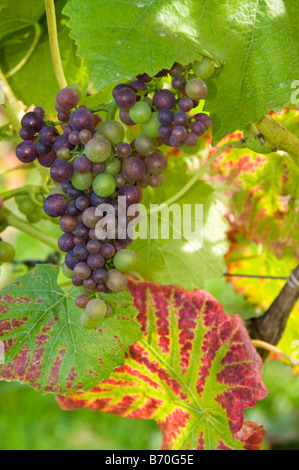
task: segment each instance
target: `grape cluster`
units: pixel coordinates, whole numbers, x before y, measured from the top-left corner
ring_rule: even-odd
[[[83,93],[78,85],[69,85],[57,93],[55,106],[58,122],[48,121],[43,108],[39,106],[24,115],[21,122],[20,136],[23,141],[17,146],[16,155],[22,163],[30,163],[36,160],[43,166],[49,168],[54,187],[43,203],[44,212],[48,217],[59,218],[59,224],[63,233],[58,240],[59,249],[66,254],[62,269],[65,275],[71,279],[74,285],[82,288],[82,293],[76,298],[76,305],[83,309],[80,322],[87,328],[93,328],[103,318],[109,314],[109,309],[100,297],[100,293],[119,292],[127,288],[126,273],[136,270],[139,260],[138,255],[127,247],[132,243],[132,217],[128,217],[126,211],[129,205],[141,203],[143,191],[147,186],[158,187],[164,183],[164,173],[167,168],[167,159],[159,147],[163,145],[184,148],[193,148],[198,144],[200,137],[211,125],[209,116],[203,113],[189,114],[207,94],[207,87],[204,81],[190,73],[190,66],[184,68],[176,62],[172,68],[152,78],[145,74],[137,76],[135,81],[116,85],[113,90],[113,97],[119,109],[119,121],[112,119],[103,121],[101,116],[85,105],[78,105]],[[25,199],[19,198],[18,207],[32,223],[39,217]],[[124,125],[129,126],[137,124],[142,125],[142,132],[133,142],[126,142]],[[115,217],[109,219],[109,213],[96,211],[103,204],[113,207]],[[171,88],[161,88],[160,76],[171,76]],[[126,222],[122,226],[118,223],[121,218]],[[198,63],[197,68],[202,67],[202,63]]]

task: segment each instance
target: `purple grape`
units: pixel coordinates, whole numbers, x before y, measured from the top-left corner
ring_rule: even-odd
[[[102,283],[106,282],[108,278],[108,274],[106,270],[104,269],[99,269],[93,272],[93,276],[94,280],[98,283]]]
[[[209,129],[211,126],[211,117],[204,113],[199,113],[193,116],[193,117],[196,121],[200,121],[201,122],[205,125],[206,129]]]
[[[144,83],[147,83],[152,81],[152,78],[146,73],[142,73],[144,74],[138,74],[136,78],[140,81]]]
[[[89,297],[83,294],[82,294],[77,297],[75,302],[77,307],[82,309],[86,307],[87,303],[89,302]]]
[[[93,192],[90,197],[90,204],[92,207],[96,207],[102,204],[108,204],[111,202],[111,198],[109,197],[101,197],[97,195],[97,194]]]
[[[50,153],[51,149],[51,145],[49,144],[43,143],[42,141],[38,141],[36,144],[36,150],[39,154],[44,155],[46,155]]]
[[[108,290],[105,284],[103,283],[98,283],[95,288],[96,291],[102,293],[107,292]]]
[[[115,248],[113,245],[108,243],[105,243],[101,245],[101,247],[100,252],[103,257],[108,259],[113,257],[115,253]]]
[[[84,108],[79,108],[74,111],[73,112],[70,117],[70,124],[74,130],[79,131],[83,131],[81,130],[86,129],[91,130],[93,127],[94,119],[93,115],[88,109]]]
[[[177,126],[181,125],[186,127],[189,121],[189,117],[185,112],[179,111],[181,112],[177,112],[174,117],[174,124]]]
[[[89,252],[90,253],[98,253],[100,251],[101,245],[99,241],[95,240],[89,240],[86,245],[87,249]]]
[[[175,105],[175,98],[172,92],[171,91],[166,89],[162,89],[155,92],[153,98],[153,105],[159,110],[166,109],[170,109],[174,107]]]
[[[80,261],[83,261],[88,257],[89,253],[85,245],[86,244],[79,244],[74,247],[73,252],[74,256]]]
[[[79,287],[83,285],[83,280],[82,280],[78,278],[74,275],[72,277],[72,284],[76,286],[77,287]]]
[[[132,126],[136,124],[135,123],[131,118],[129,114],[129,112],[121,110],[119,112],[119,117],[122,123],[128,126]]]
[[[126,158],[130,156],[132,152],[132,148],[130,144],[123,142],[124,143],[120,143],[117,147],[117,155],[121,158]]]
[[[43,143],[49,144],[54,143],[57,138],[59,135],[59,133],[57,129],[52,125],[47,125],[43,127],[42,127],[39,133],[39,137],[40,141],[45,142]]]
[[[63,134],[58,136],[54,143],[54,150],[57,154],[58,149],[62,147],[66,147],[70,149],[74,149],[74,145],[70,143],[67,136]]]
[[[179,141],[175,139],[173,135],[172,134],[169,138],[169,146],[173,147],[178,148],[182,145],[182,142],[179,142]]]
[[[159,122],[163,125],[171,125],[173,121],[174,116],[173,112],[169,109],[161,109],[158,114],[158,118]]]
[[[193,102],[191,98],[187,97],[184,97],[179,100],[178,105],[179,109],[183,112],[190,112],[193,107]]]
[[[105,162],[92,162],[91,165],[91,171],[94,176],[96,176],[105,172],[106,165]]]
[[[79,132],[75,130],[74,130],[70,132],[68,136],[68,139],[71,144],[75,146],[80,144],[81,143],[79,135]]]
[[[175,77],[177,77],[183,73],[183,68],[179,63],[175,62],[169,71],[170,76]]]
[[[164,181],[161,175],[152,175],[150,178],[150,180],[149,185],[154,188],[159,187],[164,183]]]
[[[52,166],[50,172],[51,177],[55,183],[65,183],[70,181],[73,175],[73,166],[68,162],[64,160],[57,159]]]
[[[48,196],[45,200],[43,204],[43,209],[46,214],[51,217],[59,217],[66,213],[67,205],[67,201],[65,197],[61,194],[56,193],[58,194],[53,194]]]
[[[167,160],[165,156],[162,152],[158,151],[152,155],[148,157],[147,156],[145,162],[148,172],[152,175],[159,175],[163,173],[167,168]]]
[[[172,131],[172,136],[175,140],[179,142],[183,142],[187,137],[188,131],[187,133],[187,129],[183,126],[175,126]]]
[[[136,91],[141,90],[141,91],[145,91],[149,88],[145,85],[145,83],[139,80],[135,80],[129,83],[129,84],[132,89]]]
[[[102,217],[98,216],[95,215],[96,209],[95,207],[89,207],[83,212],[82,216],[82,220],[85,225],[89,228],[95,228],[97,223],[101,218]]]
[[[91,276],[88,278],[83,280],[83,286],[88,289],[90,289],[90,290],[95,288],[97,283],[94,280]]]
[[[103,255],[99,253],[95,253],[93,254],[89,254],[86,261],[88,265],[92,270],[96,270],[102,268],[105,264],[105,259]]]
[[[69,269],[73,270],[75,266],[78,262],[77,258],[73,255],[73,251],[72,250],[68,252],[65,257],[65,261],[64,261],[66,265]]]
[[[85,224],[81,223],[79,224],[78,224],[75,230],[75,236],[85,241],[88,240],[89,236],[89,229]]]
[[[46,115],[45,114],[45,109],[42,107],[40,106],[38,106],[34,108],[34,112],[35,112],[39,114],[42,116]]]
[[[62,109],[58,111],[58,115],[57,116],[59,121],[63,122],[67,122],[69,120],[70,116],[70,115],[66,110]]]
[[[82,143],[86,143],[91,139],[93,135],[91,131],[87,129],[84,129],[79,132],[79,138]]]
[[[162,138],[169,138],[172,132],[172,127],[169,125],[160,125],[158,129],[159,136]]]
[[[86,209],[90,206],[90,203],[88,198],[84,196],[80,196],[80,197],[76,199],[75,204],[76,208],[80,211],[84,211]]]
[[[81,261],[75,265],[73,269],[74,273],[75,276],[79,279],[83,280],[89,278],[91,274],[91,270],[89,266],[84,262]]]
[[[65,193],[70,199],[74,200],[83,195],[83,193],[82,191],[77,189],[69,182],[67,182],[65,188],[65,192],[62,184],[62,189]]]
[[[127,184],[118,189],[118,195],[126,197],[126,202],[127,206],[137,203],[141,202],[142,198],[142,192],[139,188],[135,186],[130,184]]]
[[[138,183],[138,186],[142,188],[146,188],[149,185],[150,175],[151,174],[147,173],[146,174],[142,179],[138,180],[137,185]]]
[[[179,76],[175,77],[174,77],[172,81],[172,87],[177,90],[182,90],[184,88],[185,84],[185,79],[183,77]]]
[[[75,216],[78,215],[80,211],[77,209],[75,203],[70,203],[67,207],[67,211],[66,209],[67,214],[71,216]]]
[[[67,214],[65,214],[61,216],[59,222],[60,227],[63,232],[70,233],[74,232],[76,227],[78,224],[78,220],[77,216],[70,216]]]
[[[74,235],[71,233],[65,233],[61,235],[58,240],[58,246],[62,252],[68,252],[72,250],[75,246],[74,239]]]
[[[64,110],[69,111],[73,108],[78,105],[79,100],[79,96],[77,92],[72,88],[63,88],[57,93],[56,98],[56,102],[59,107]]]
[[[198,136],[192,131],[188,133],[186,138],[184,142],[184,145],[191,146],[191,147],[197,144],[198,142]]]
[[[37,138],[34,136],[35,135],[31,133],[22,128],[21,128],[19,132],[19,135],[22,140],[34,140]]]
[[[71,132],[74,130],[69,124],[65,125],[64,124],[63,130],[63,134],[67,136],[67,138],[70,133]]]
[[[21,125],[23,129],[27,131],[34,134],[40,131],[44,124],[42,116],[38,113],[33,111],[34,112],[29,112],[24,115],[21,121]]]
[[[16,149],[16,155],[19,160],[23,163],[30,163],[34,161],[36,159],[37,155],[36,147],[34,143],[30,140],[25,140],[19,144],[18,145]]]
[[[74,170],[78,173],[83,174],[87,173],[91,171],[92,165],[89,159],[84,155],[79,155],[73,162],[73,166]]]
[[[146,168],[143,162],[143,161],[136,157],[130,157],[124,161],[122,167],[122,172],[124,176],[130,180],[131,180],[135,181],[140,179],[144,176],[146,172]]]
[[[195,133],[197,136],[201,136],[205,133],[206,129],[205,124],[200,121],[194,121],[190,126],[191,131]]]
[[[116,95],[122,88],[130,88],[128,84],[127,84],[122,83],[118,84],[114,87],[112,93],[114,99]]]
[[[120,89],[115,93],[115,101],[118,107],[124,110],[128,110],[129,109],[134,105],[137,99],[135,92],[130,88],[126,87],[124,87]]]
[[[47,154],[45,155],[38,155],[37,158],[38,161],[41,166],[50,168],[54,163],[57,157],[56,154],[53,149]]]

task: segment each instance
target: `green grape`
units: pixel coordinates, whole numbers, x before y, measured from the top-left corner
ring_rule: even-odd
[[[73,271],[67,267],[65,263],[63,263],[61,267],[63,274],[68,278],[72,278],[73,276]]]
[[[70,159],[71,155],[69,147],[63,146],[57,150],[57,157],[62,160],[66,160]]]
[[[120,173],[121,167],[122,165],[119,159],[115,158],[112,161],[108,162],[106,161],[105,173],[115,176],[113,175]]]
[[[36,198],[39,202],[43,203],[44,202],[44,198],[42,194],[38,193],[37,195],[36,193]]]
[[[96,128],[101,135],[107,139],[111,143],[115,145],[117,145],[122,142],[123,142],[125,135],[125,131],[122,125],[117,121],[113,120],[109,120],[99,123],[96,127]]]
[[[35,210],[31,213],[26,216],[28,222],[33,224],[39,222],[41,218],[41,210],[40,212],[39,208],[35,208]]]
[[[186,84],[185,88],[186,94],[187,96],[193,100],[200,100],[205,98],[207,94],[208,88],[207,90],[207,86],[203,80],[198,78],[191,78]]]
[[[151,117],[152,113],[150,106],[147,103],[139,101],[140,102],[137,102],[130,108],[129,113],[131,119],[137,124],[143,124],[149,121]]]
[[[206,79],[213,75],[215,67],[214,63],[211,59],[207,57],[203,57],[202,63],[196,60],[195,60],[192,67],[194,72],[196,76],[202,79]]]
[[[135,143],[135,147],[136,151],[142,155],[147,156],[151,155],[153,153],[157,150],[158,146],[158,142],[156,138],[149,137],[149,136],[143,133],[136,138]]]
[[[10,262],[14,259],[15,253],[13,246],[6,242],[2,241],[0,241],[0,263],[6,262]]]
[[[105,173],[103,173],[96,176],[92,184],[93,190],[98,196],[103,197],[107,197],[111,196],[114,192],[116,188],[116,182],[113,176],[109,174]]]
[[[86,329],[93,329],[97,327],[99,323],[99,321],[97,320],[91,320],[87,315],[84,309],[81,313],[80,318],[80,322],[82,327]]]
[[[91,162],[103,162],[107,160],[110,156],[112,151],[112,148],[110,142],[105,138],[100,136],[96,136],[89,140],[85,146],[84,151],[85,154]]]
[[[120,292],[126,289],[127,287],[127,280],[126,276],[119,271],[115,269],[111,269],[108,273],[108,278],[106,282],[106,286],[113,292]]]
[[[72,176],[71,182],[76,189],[81,190],[86,190],[91,187],[93,180],[93,176],[91,172],[90,172],[83,174],[78,173],[74,171],[73,178]]]
[[[33,201],[27,196],[26,199],[21,200],[18,205],[19,209],[21,213],[26,215],[30,214],[35,211],[35,205]]]
[[[99,321],[104,318],[107,312],[107,307],[104,301],[100,299],[91,299],[87,304],[85,308],[85,312],[88,318],[91,320],[95,321]]]
[[[159,133],[158,130],[161,124],[159,120],[158,119],[158,112],[153,112],[151,117],[149,121],[143,124],[142,128],[143,128],[144,133],[150,137],[154,138],[159,137]]]
[[[132,250],[126,249],[124,249],[119,251],[114,255],[113,262],[114,265],[117,270],[124,273],[136,270],[137,267],[139,263],[139,256]]]

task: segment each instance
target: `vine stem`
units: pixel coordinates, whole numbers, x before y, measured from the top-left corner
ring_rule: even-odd
[[[2,89],[4,96],[4,102],[1,106],[5,113],[8,120],[11,124],[15,133],[18,133],[21,125],[20,123],[21,119],[24,114],[24,109],[23,107],[16,97],[0,67],[0,90]]]
[[[50,235],[46,233],[41,231],[18,217],[12,213],[8,208],[3,209],[5,219],[9,226],[11,226],[42,242],[47,245],[54,249],[55,251],[60,252],[59,248],[58,248],[56,239]]]
[[[34,28],[34,38],[32,43],[29,49],[25,55],[16,66],[11,69],[6,75],[7,79],[8,78],[12,76],[20,70],[27,62],[33,53],[37,45],[41,35],[41,28],[38,22],[37,22],[33,24]]]
[[[266,350],[266,351],[275,353],[279,355],[285,359],[291,364],[293,365],[293,363],[291,357],[276,347],[271,344],[261,340],[253,340],[255,339],[251,340],[253,345],[257,348],[260,348]]]
[[[60,88],[65,88],[67,85],[67,83],[62,66],[61,58],[59,48],[57,30],[55,9],[54,0],[45,0],[45,5],[47,20],[49,40],[52,59],[55,74],[58,84]]]
[[[217,151],[213,153],[205,163],[201,166],[199,170],[189,181],[184,187],[173,196],[163,203],[163,206],[172,204],[186,193],[197,181],[201,179],[206,170],[210,167],[214,160],[225,151],[231,148],[245,148],[246,146],[242,140],[234,142],[229,142],[220,147]],[[160,211],[162,209],[158,206],[149,211],[150,214]]]

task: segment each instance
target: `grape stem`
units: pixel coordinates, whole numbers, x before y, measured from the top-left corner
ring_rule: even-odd
[[[12,198],[18,195],[26,195],[30,194],[30,192],[43,194],[44,190],[42,186],[27,185],[27,186],[22,187],[7,191],[1,194],[0,195],[0,196],[3,200],[4,201],[8,199]]]
[[[26,222],[15,215],[7,208],[3,208],[2,210],[4,213],[5,219],[9,226],[11,226],[42,242],[52,248],[57,252],[61,252],[58,247],[56,239],[50,235],[46,233],[41,231],[27,222]]]
[[[173,196],[163,203],[163,206],[166,205],[168,206],[173,203],[184,195],[197,181],[201,179],[203,175],[209,168],[215,159],[225,151],[232,148],[246,148],[245,143],[241,140],[233,142],[229,142],[220,147],[217,151],[213,153],[205,163],[201,166],[199,170],[189,181],[184,187]],[[162,209],[158,206],[149,211],[150,214],[160,211]]]
[[[60,88],[65,88],[67,85],[67,83],[62,66],[58,40],[55,9],[54,0],[45,0],[45,5],[47,20],[49,40],[52,59],[53,66],[55,74],[58,84]]]
[[[253,345],[257,348],[260,348],[269,352],[271,352],[279,355],[285,359],[292,365],[294,365],[290,356],[285,353],[278,348],[269,343],[265,342],[266,341],[252,339],[251,341]]]

